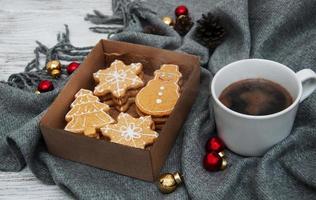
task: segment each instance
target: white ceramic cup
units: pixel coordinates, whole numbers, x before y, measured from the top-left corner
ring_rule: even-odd
[[[310,69],[304,69],[296,73],[284,65],[273,61],[261,59],[246,59],[231,63],[219,70],[215,75],[211,83],[211,92],[213,99],[213,103],[216,125],[219,136],[224,142],[229,149],[238,154],[246,156],[261,156],[274,145],[281,141],[289,135],[291,131],[298,107],[299,103],[312,94],[316,87],[316,73]],[[219,97],[222,91],[228,86],[235,82],[251,78],[263,78],[277,83],[284,87],[291,95],[293,99],[293,103],[285,109],[279,112],[273,114],[260,116],[255,116],[238,113],[226,107],[219,101]]]

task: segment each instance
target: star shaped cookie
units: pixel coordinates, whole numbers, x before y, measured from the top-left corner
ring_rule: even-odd
[[[117,120],[117,124],[109,124],[102,128],[101,129],[102,134],[106,137],[110,139],[111,142],[118,143],[120,144],[143,149],[148,145],[154,143],[155,139],[158,137],[158,133],[152,130],[153,122],[150,116],[147,116],[138,118],[134,118],[126,113],[119,113]]]
[[[125,65],[121,60],[115,60],[110,66],[109,68],[104,69],[100,70],[93,74],[94,79],[98,84],[93,91],[96,96],[103,96],[111,93],[114,97],[119,98],[123,97],[126,93],[127,90],[132,89],[136,89],[141,87],[145,84],[138,75],[142,72],[142,63],[133,63],[129,65]]]

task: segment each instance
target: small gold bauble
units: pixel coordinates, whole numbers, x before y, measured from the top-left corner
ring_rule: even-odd
[[[226,158],[225,160],[223,157],[222,162],[220,169],[223,170],[227,167],[228,164]]]
[[[169,174],[163,174],[160,176],[158,185],[159,189],[162,193],[167,194],[172,192],[176,189],[177,185],[177,184],[173,176],[174,175],[167,173]]]
[[[166,16],[162,18],[162,21],[167,25],[172,26],[174,23],[173,19],[171,18],[173,17],[167,16]]]
[[[55,78],[56,77],[60,76],[61,72],[61,65],[60,61],[56,60],[51,60],[53,61],[49,61],[46,66],[46,68],[48,72],[48,74],[49,72],[51,76]]]
[[[37,90],[36,89],[35,94],[41,94],[41,92]]]
[[[50,73],[53,78],[59,77],[61,74],[61,70],[55,69],[50,72]]]
[[[162,193],[167,194],[172,192],[178,187],[176,186],[182,183],[181,175],[177,172],[173,174],[169,173],[162,174],[159,178],[159,182],[158,185],[159,189]]]
[[[51,70],[57,69],[61,70],[61,65],[60,61],[56,60],[52,60],[48,62],[46,66],[46,67],[48,71],[53,71]]]

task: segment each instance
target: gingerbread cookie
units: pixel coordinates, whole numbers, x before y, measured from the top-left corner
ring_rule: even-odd
[[[119,105],[115,105],[116,110],[121,111],[119,112],[124,112],[128,110],[130,106],[130,105],[134,104],[135,100],[135,97],[130,97],[124,104],[117,106]]]
[[[155,127],[156,129],[156,125],[159,124],[164,124],[167,120],[168,118],[165,116],[158,117],[156,116],[151,116],[153,121],[155,122]],[[139,116],[148,116],[143,113],[137,108],[136,107],[136,111]]]
[[[147,146],[153,143],[158,136],[158,133],[153,130],[153,126],[154,124],[150,116],[135,118],[126,113],[119,113],[117,120],[117,124],[111,124],[107,125],[101,129],[102,134],[112,142],[137,148],[143,149]]]
[[[154,79],[149,81],[145,87],[141,89],[139,93],[136,96],[135,102],[137,107],[137,110],[140,115],[152,115],[154,122],[157,118],[157,122],[166,121],[167,118],[173,110],[175,105],[176,105],[177,101],[180,96],[180,91],[179,82],[182,75],[179,71],[179,66],[172,64],[163,64],[160,69],[154,72]]]
[[[142,78],[142,63],[133,63],[129,65],[125,65],[121,60],[115,60],[107,69],[100,70],[93,74],[95,80],[97,84],[94,90],[94,94],[99,97],[103,101],[107,101],[112,100],[116,107],[127,107],[123,105],[127,102],[130,97],[135,97],[140,88],[144,85]],[[127,109],[119,109],[124,111]]]
[[[93,95],[92,91],[84,89],[80,89],[76,94],[74,100],[71,105],[71,110],[66,114],[65,119],[68,122],[65,128],[65,130],[76,133],[80,133],[86,135],[84,136],[99,138],[97,131],[102,127],[115,121],[106,113],[110,109],[108,105],[100,102],[99,101],[98,97]]]

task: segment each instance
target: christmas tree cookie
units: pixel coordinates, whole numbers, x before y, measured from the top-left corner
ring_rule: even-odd
[[[122,112],[126,111],[129,107],[130,104],[134,102],[134,99],[139,90],[144,84],[142,77],[142,69],[143,67],[141,63],[132,63],[129,65],[125,65],[121,60],[115,60],[108,68],[100,70],[93,74],[93,76],[97,84],[94,90],[94,94],[100,98],[102,102],[108,103],[110,105],[114,105],[116,109]]]
[[[97,131],[102,127],[115,121],[106,113],[110,109],[108,105],[100,102],[99,101],[98,97],[93,95],[92,91],[84,89],[80,89],[76,94],[74,100],[71,105],[71,110],[66,114],[65,119],[68,122],[65,128],[66,131],[83,134],[86,136],[91,137],[99,138]]]
[[[143,149],[147,146],[153,143],[158,136],[158,133],[153,130],[154,124],[150,116],[147,116],[138,118],[134,118],[126,113],[119,113],[117,120],[117,124],[111,124],[107,125],[101,129],[102,134],[112,142],[137,148]]]
[[[179,66],[172,64],[163,64],[159,70],[154,71],[154,79],[149,81],[145,87],[140,90],[136,97],[135,102],[137,107],[137,111],[140,116],[151,115],[158,129],[162,124],[164,124],[168,117],[170,115],[174,108],[180,95],[180,91],[179,82],[182,75],[179,71]]]

